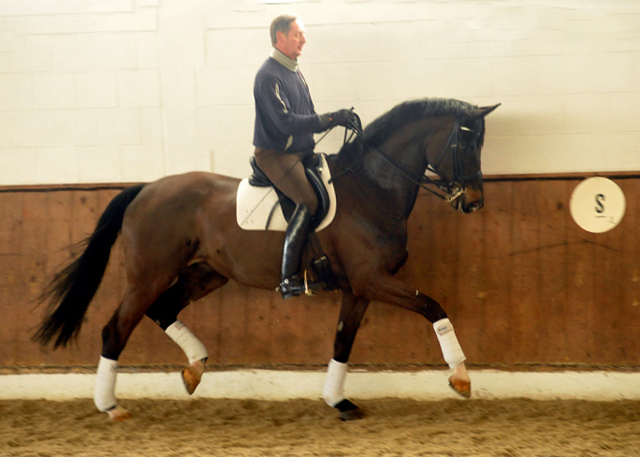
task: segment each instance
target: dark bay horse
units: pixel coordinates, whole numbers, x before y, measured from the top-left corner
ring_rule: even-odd
[[[176,318],[183,308],[227,283],[229,278],[246,285],[274,290],[279,283],[283,232],[243,231],[236,222],[236,193],[240,180],[204,172],[192,172],[125,189],[112,200],[98,221],[94,234],[87,238],[85,251],[54,277],[42,297],[50,301],[45,318],[33,338],[42,344],[65,345],[77,335],[88,307],[102,279],[116,237],[122,236],[127,282],[125,296],[102,332],[103,343],[94,398],[97,408],[116,420],[126,419],[130,414],[116,403],[115,386],[118,359],[136,325],[147,314],[184,350],[190,364],[182,373],[187,389],[191,394],[200,381],[208,354],[204,345]],[[394,277],[407,258],[407,222],[421,186],[436,185],[433,191],[465,214],[483,207],[483,193],[480,154],[484,137],[484,117],[498,106],[482,107],[451,99],[425,99],[402,103],[371,123],[358,140],[347,142],[338,154],[327,157],[337,198],[337,209],[333,222],[317,234],[343,295],[334,345],[323,394],[325,401],[339,411],[342,419],[358,418],[360,410],[343,395],[347,363],[358,328],[370,302],[375,300],[416,312],[432,323],[445,359],[451,369],[450,386],[464,397],[470,396],[470,380],[464,364],[465,358],[447,314],[435,300]]]

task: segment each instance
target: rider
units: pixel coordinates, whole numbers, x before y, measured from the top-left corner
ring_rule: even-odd
[[[303,161],[307,156],[312,155],[315,144],[312,134],[324,131],[337,125],[349,126],[355,117],[352,111],[347,109],[320,115],[316,114],[308,86],[298,67],[298,59],[306,42],[304,25],[297,15],[283,14],[273,20],[270,27],[271,42],[273,46],[270,56],[264,63],[256,75],[254,86],[255,110],[256,114],[254,132],[255,159],[257,164],[277,188],[297,204],[286,231],[282,262],[280,290],[284,299],[303,293],[305,288],[299,272],[303,248],[306,243],[310,225],[318,206],[318,199],[306,176]]]

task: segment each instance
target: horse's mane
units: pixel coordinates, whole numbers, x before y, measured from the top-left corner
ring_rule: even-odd
[[[380,144],[393,132],[411,119],[421,119],[425,117],[432,117],[446,115],[452,115],[459,119],[471,113],[475,106],[463,101],[454,99],[434,98],[422,99],[407,101],[396,106],[370,123],[364,130],[364,140],[365,144],[375,146]]]

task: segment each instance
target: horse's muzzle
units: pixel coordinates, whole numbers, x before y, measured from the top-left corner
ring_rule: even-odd
[[[450,200],[450,203],[454,209],[466,214],[479,210],[484,206],[484,202],[482,186],[478,187],[468,187],[462,188],[462,190],[454,199]]]

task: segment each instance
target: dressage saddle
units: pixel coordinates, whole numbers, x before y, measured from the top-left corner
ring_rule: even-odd
[[[316,210],[310,230],[315,230],[328,213],[330,204],[330,198],[328,192],[320,175],[320,169],[322,165],[319,152],[304,157],[303,162],[306,175],[316,194],[318,199],[318,209]],[[288,223],[297,204],[279,190],[259,167],[256,162],[253,155],[250,159],[250,164],[252,168],[252,174],[249,178],[249,182],[252,186],[259,187],[273,187],[278,195],[280,204],[285,218]]]

